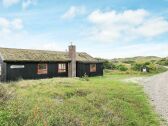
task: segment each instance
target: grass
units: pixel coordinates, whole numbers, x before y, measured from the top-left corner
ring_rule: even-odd
[[[119,80],[130,77],[131,75],[112,74],[108,73],[103,77],[95,77],[87,79],[88,80],[77,78],[58,78],[39,80],[30,80],[26,81],[24,80],[17,82],[11,82],[10,84],[1,86],[1,89],[3,89],[7,97],[0,106],[0,125],[5,126],[159,126],[159,121],[157,115],[153,111],[148,101],[147,97],[140,86],[133,84],[129,84]],[[0,99],[5,96],[0,94]]]
[[[106,76],[107,75],[120,75],[118,76],[122,75],[122,78],[125,74],[127,77],[147,77],[162,73],[166,72],[168,69],[165,69],[161,71],[149,72],[150,73],[146,72],[146,73],[130,70],[126,71],[112,70],[105,69]]]

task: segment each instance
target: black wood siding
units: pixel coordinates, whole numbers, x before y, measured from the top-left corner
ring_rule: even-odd
[[[59,62],[53,63],[47,63],[48,65],[48,73],[46,74],[40,74],[42,75],[37,74],[37,67],[38,63],[15,63],[9,62],[11,63],[7,63],[6,69],[7,69],[6,73],[7,77],[7,81],[11,81],[21,79],[40,79],[44,78],[61,77],[68,77],[68,63],[66,62],[60,62],[61,63],[66,63],[66,69],[67,69],[65,73],[58,73],[58,64]],[[13,65],[24,65],[24,68],[11,69],[10,66]]]
[[[6,82],[6,63],[4,62],[3,61],[1,57],[0,58],[1,70],[0,81],[4,82],[5,80]]]
[[[1,68],[0,79],[2,82],[3,78],[3,69],[2,71],[3,67],[3,62],[0,56],[0,62]]]
[[[81,77],[84,76],[85,72],[88,76],[102,76],[103,74],[103,63],[93,63],[94,64],[96,64],[96,72],[90,72],[90,64],[92,64],[92,63],[83,63],[77,62],[77,77]]]

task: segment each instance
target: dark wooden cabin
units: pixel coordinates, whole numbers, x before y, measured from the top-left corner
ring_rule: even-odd
[[[39,50],[20,49],[6,48],[0,48],[0,80],[3,81],[12,81],[20,79],[40,79],[44,78],[63,77],[81,77],[85,75],[85,74],[89,76],[102,76],[103,74],[103,64],[102,62],[97,60],[86,53],[81,52],[76,52],[76,47],[73,45],[71,45],[68,52],[49,51]]]

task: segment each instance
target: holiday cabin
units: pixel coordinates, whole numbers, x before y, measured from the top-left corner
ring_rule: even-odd
[[[57,51],[34,50],[26,49],[3,48],[0,48],[0,79],[2,82],[19,80],[20,79],[41,79],[45,78],[62,77],[81,77],[85,75],[92,76],[102,76],[103,74],[103,62],[96,59],[84,52],[76,52],[76,46],[74,45],[70,45],[68,51],[63,52]]]

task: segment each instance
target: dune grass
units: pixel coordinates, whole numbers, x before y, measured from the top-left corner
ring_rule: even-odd
[[[1,85],[1,89],[5,90],[6,100],[2,99],[2,95],[0,96],[1,100],[0,109],[0,125],[5,126],[159,126],[159,121],[157,115],[153,111],[148,101],[147,97],[144,93],[142,88],[137,85],[133,84],[128,84],[120,80],[129,76],[130,75],[112,75],[108,74],[103,77],[95,77],[87,79],[73,78],[58,78],[39,80],[33,80],[14,82],[7,85]]]

